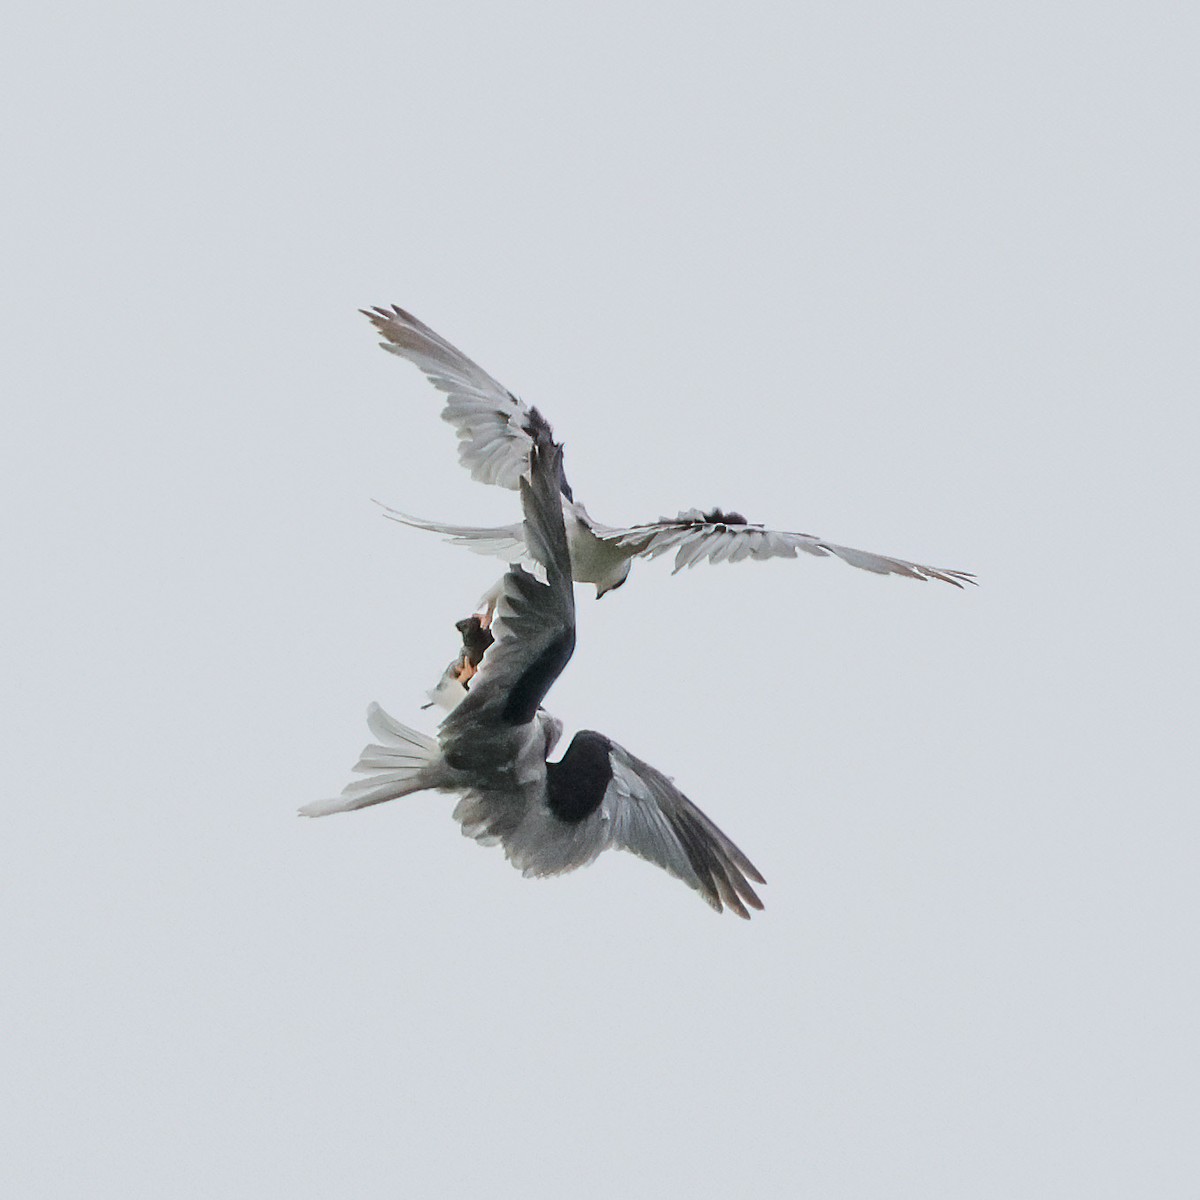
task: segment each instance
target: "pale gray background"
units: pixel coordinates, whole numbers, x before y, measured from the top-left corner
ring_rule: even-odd
[[[1197,27],[1188,5],[839,3],[834,4],[18,5],[5,16],[4,263],[4,986],[4,1194],[22,1197],[1194,1197],[1200,1194],[1196,765]],[[569,728],[599,727],[672,774],[765,871],[767,912],[745,926],[636,859],[616,855],[565,879],[532,883],[458,835],[445,797],[430,796],[320,823],[297,820],[294,806],[339,790],[362,742],[368,700],[431,729],[416,706],[454,649],[452,623],[495,576],[493,564],[381,520],[370,496],[443,519],[512,520],[517,502],[460,471],[437,396],[413,369],[379,352],[357,306],[394,300],[409,307],[554,420],[577,491],[600,519],[622,523],[712,503],[872,550],[980,573],[978,592],[869,576],[831,560],[702,568],[673,580],[665,563],[637,565],[628,589],[598,604],[580,592],[579,651],[550,700]]]

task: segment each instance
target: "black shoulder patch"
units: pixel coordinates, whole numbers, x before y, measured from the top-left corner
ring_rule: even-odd
[[[552,685],[567,664],[573,653],[575,641],[575,630],[571,627],[546,646],[533,662],[528,665],[510,689],[501,713],[501,720],[510,725],[519,725],[529,723]]]
[[[719,508],[715,508],[704,514],[703,519],[708,523],[729,525],[748,525],[747,519],[741,514],[733,511],[725,512]]]
[[[597,810],[612,779],[611,741],[603,735],[593,731],[581,731],[576,734],[562,759],[556,763],[547,763],[547,802],[552,815],[565,822],[578,823]]]

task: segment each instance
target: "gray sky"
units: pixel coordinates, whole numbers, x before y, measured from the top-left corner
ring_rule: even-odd
[[[5,564],[3,928],[7,1194],[24,1197],[730,1197],[1190,1197],[1200,1189],[1196,774],[1197,94],[1197,18],[1181,5],[625,5],[92,5],[20,6],[5,21],[4,368],[8,434],[0,444]],[[672,580],[667,563],[637,564],[629,587],[597,604],[580,592],[578,653],[549,699],[569,729],[597,727],[670,774],[763,868],[767,911],[749,924],[715,916],[676,880],[621,854],[563,879],[532,883],[458,834],[448,798],[428,795],[323,822],[297,820],[295,806],[340,790],[363,741],[368,700],[429,730],[417,706],[455,648],[452,624],[497,575],[492,563],[381,520],[369,497],[443,520],[512,521],[516,496],[471,482],[423,378],[378,350],[357,306],[393,301],[410,308],[554,421],[578,496],[615,524],[712,504],[870,550],[980,573],[978,592],[869,576],[829,559],[701,568]]]

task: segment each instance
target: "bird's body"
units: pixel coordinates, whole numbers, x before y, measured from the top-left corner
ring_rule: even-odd
[[[743,917],[762,906],[750,881],[764,882],[746,856],[662,774],[598,732],[581,730],[558,762],[548,762],[563,729],[540,705],[575,650],[575,616],[571,563],[559,490],[561,453],[541,431],[530,460],[530,479],[519,483],[524,511],[523,541],[543,580],[516,564],[503,577],[490,632],[494,640],[483,649],[477,672],[433,738],[407,728],[372,704],[367,719],[377,741],[365,748],[355,769],[365,777],[348,785],[338,798],[306,806],[304,815],[321,816],[370,806],[430,788],[460,795],[454,814],[466,835],[488,845],[500,844],[511,862],[527,875],[551,875],[586,865],[608,848],[625,849],[659,865],[695,889],[718,911],[725,905]]]
[[[632,556],[616,542],[601,535],[602,528],[593,522],[582,505],[564,498],[563,507],[571,558],[573,576],[576,581],[595,585],[598,597],[621,585],[629,574]]]
[[[560,468],[559,487],[574,581],[593,584],[599,597],[626,581],[634,557],[652,558],[674,551],[676,571],[699,563],[789,557],[804,553],[820,557],[832,555],[856,567],[878,574],[895,574],[917,579],[935,579],[960,587],[973,578],[965,572],[930,567],[835,544],[807,534],[766,529],[736,513],[690,509],[670,518],[620,528],[595,521],[575,497]],[[536,408],[529,407],[439,335],[404,310],[394,307],[363,310],[381,335],[383,348],[414,363],[448,399],[441,415],[458,431],[460,460],[477,480],[513,489],[528,471],[530,451],[540,433],[549,434],[549,424]],[[461,526],[429,521],[387,508],[388,515],[402,523],[439,533],[475,551],[530,565],[521,523],[495,527]]]

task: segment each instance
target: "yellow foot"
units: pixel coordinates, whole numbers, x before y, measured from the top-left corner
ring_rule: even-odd
[[[478,672],[478,667],[464,657],[455,669],[454,673],[454,678],[465,686]]]

